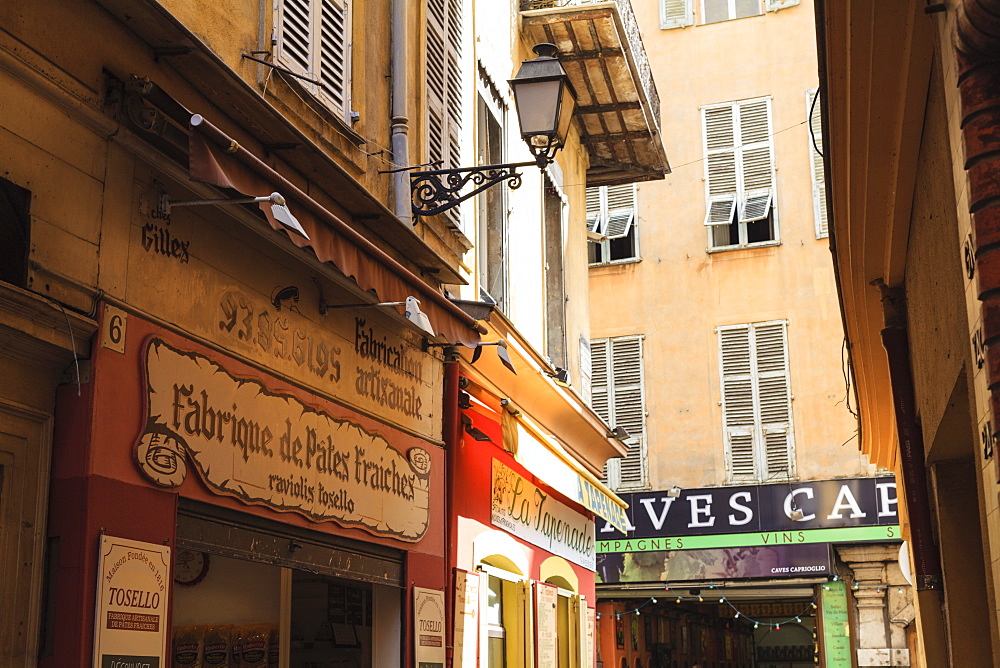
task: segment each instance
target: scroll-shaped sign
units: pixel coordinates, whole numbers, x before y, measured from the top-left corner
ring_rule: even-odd
[[[428,529],[431,455],[421,447],[410,448],[404,457],[384,437],[348,420],[335,418],[288,395],[272,392],[257,380],[235,377],[207,356],[178,350],[162,339],[152,338],[147,343],[145,357],[147,388],[146,424],[134,451],[139,466],[154,483],[173,488],[184,482],[189,464],[214,492],[280,511],[297,512],[314,521],[332,520],[342,525],[361,528],[373,534],[411,542],[419,540]]]

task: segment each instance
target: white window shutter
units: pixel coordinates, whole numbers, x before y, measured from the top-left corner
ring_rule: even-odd
[[[820,100],[816,99],[818,95],[818,90],[814,89],[807,92],[806,98],[807,106],[806,114],[810,114],[809,119],[810,134],[808,147],[811,163],[813,187],[814,217],[815,221],[816,239],[829,237],[827,207],[825,169],[822,155],[815,149],[819,147],[822,151],[822,120]]]
[[[703,121],[706,174],[706,191],[707,197],[705,225],[727,225],[731,222],[738,195],[738,184],[734,104],[703,108]]]
[[[598,233],[603,233],[602,200],[602,187],[598,186],[586,188],[586,214],[588,231]]]
[[[348,82],[348,11],[346,3],[336,0],[321,0],[320,5],[318,50],[317,59],[316,76],[321,83],[320,94],[327,98],[336,110],[342,114],[346,113]]]
[[[722,406],[727,466],[731,482],[759,481],[793,477],[795,473],[794,443],[791,414],[791,401],[787,349],[786,323],[782,321],[719,327],[720,366],[722,381]]]
[[[798,5],[800,0],[767,0],[766,10],[770,12],[776,11]]]
[[[670,29],[692,25],[693,21],[693,17],[692,0],[660,0],[660,25],[661,29]]]
[[[738,113],[742,183],[743,194],[739,213],[741,222],[749,222],[766,218],[773,203],[773,152],[770,116],[770,100],[766,98],[738,104]]]
[[[628,234],[634,221],[635,213],[635,189],[633,184],[605,186],[606,215],[603,233],[610,238],[621,238]]]
[[[606,422],[610,423],[611,417],[609,410],[609,389],[608,384],[609,372],[608,357],[609,339],[596,339],[590,341],[591,351],[591,405],[596,414]]]
[[[277,28],[276,60],[292,71],[305,76],[311,76],[312,64],[311,52],[313,44],[313,13],[310,0],[285,0],[276,5],[277,16],[276,20]]]
[[[642,342],[641,337],[622,337],[611,340],[612,365],[613,427],[621,426],[626,429],[631,437],[627,455],[620,462],[620,487],[640,487],[645,485],[645,413],[643,383]]]
[[[759,417],[766,463],[765,474],[768,479],[776,477],[789,478],[794,474],[794,460],[792,456],[791,419],[791,402],[785,322],[757,324],[754,331],[758,385]]]

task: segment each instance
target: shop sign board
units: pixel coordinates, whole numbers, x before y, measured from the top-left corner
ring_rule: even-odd
[[[492,474],[491,523],[528,542],[587,569],[594,570],[596,566],[595,539],[595,526],[592,520],[553,498],[528,480],[498,460],[492,459]]]
[[[597,532],[601,541],[623,538],[690,537],[739,533],[763,533],[894,526],[899,524],[897,491],[894,476],[873,478],[837,479],[805,482],[681,489],[679,496],[673,496],[666,490],[624,493],[618,495],[628,506],[626,511],[627,525],[624,531],[604,522]],[[802,512],[800,519],[792,520],[794,509]]]
[[[535,592],[535,638],[536,666],[558,666],[558,617],[557,613],[558,597],[558,587],[544,582],[536,582],[534,586]]]
[[[298,513],[314,521],[332,521],[377,535],[413,542],[419,540],[428,529],[431,456],[424,448],[411,447],[405,454],[394,448],[386,438],[352,421],[335,417],[288,394],[273,392],[257,379],[234,376],[220,364],[201,354],[183,351],[159,337],[151,337],[145,346],[146,420],[135,447],[136,461],[145,475],[163,487],[179,487],[191,466],[214,493],[231,496],[248,504],[263,505],[279,511]]]
[[[415,668],[444,668],[446,656],[444,627],[445,623],[445,608],[444,593],[440,591],[414,587],[414,620]]]
[[[824,576],[831,573],[830,548],[825,542],[820,544],[755,546],[697,550],[669,550],[597,554],[597,581],[604,583],[631,582],[674,582],[706,580]]]
[[[478,573],[456,569],[455,579],[454,650],[453,665],[457,668],[476,668],[478,664],[477,657],[477,642],[479,631],[480,577]]]
[[[838,580],[827,583],[824,587],[820,597],[820,616],[824,665],[828,668],[849,668],[853,665],[850,634],[850,626],[847,589],[844,581]]]
[[[165,668],[168,632],[170,627],[167,617],[170,589],[170,547],[103,535],[100,538],[93,666],[101,668]]]

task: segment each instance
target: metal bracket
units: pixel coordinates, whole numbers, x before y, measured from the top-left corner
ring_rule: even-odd
[[[427,216],[441,213],[503,181],[510,181],[509,187],[513,190],[521,185],[521,174],[518,169],[524,167],[537,166],[544,167],[547,162],[536,160],[527,162],[487,165],[469,168],[457,168],[415,172],[411,172],[411,207],[413,216]],[[476,188],[462,195],[461,190],[471,182]]]

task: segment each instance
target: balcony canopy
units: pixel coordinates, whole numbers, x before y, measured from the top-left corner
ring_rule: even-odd
[[[558,45],[560,59],[575,89],[577,98],[577,114],[582,141],[588,152],[590,163],[587,173],[587,186],[598,186],[661,179],[670,171],[660,132],[660,109],[659,100],[635,18],[628,0],[600,2],[570,2],[563,0],[521,0],[522,25],[527,39],[533,43],[549,42]]]

